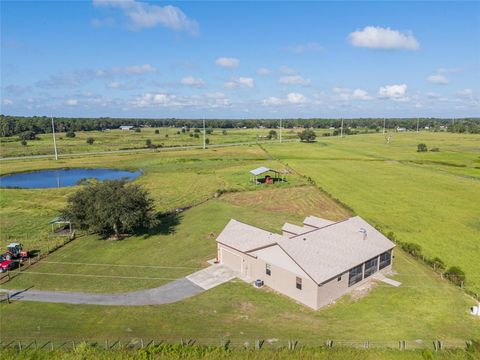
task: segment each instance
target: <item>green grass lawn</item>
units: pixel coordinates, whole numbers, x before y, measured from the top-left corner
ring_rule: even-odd
[[[437,338],[444,340],[447,345],[463,346],[463,340],[480,337],[480,323],[467,313],[474,301],[428,268],[398,250],[394,259],[395,279],[403,283],[398,289],[379,282],[366,296],[355,300],[347,295],[335,304],[319,311],[313,311],[283,296],[264,289],[258,290],[240,281],[231,282],[179,303],[159,306],[131,307],[110,307],[22,302],[0,305],[0,326],[2,339],[124,339],[152,338],[178,341],[182,337],[196,338],[206,343],[228,337],[238,342],[252,341],[256,338],[286,340],[296,337],[306,343],[319,345],[327,339],[360,341],[369,340],[379,346],[397,346],[399,340],[409,340],[409,346],[422,346]],[[299,223],[304,216],[312,213],[337,220],[349,216],[349,212],[319,191],[308,186],[305,179],[295,173],[288,176],[288,183],[266,188],[250,184],[248,170],[263,165],[278,168],[284,167],[258,147],[242,147],[162,153],[83,157],[57,161],[42,159],[2,163],[1,173],[70,166],[102,166],[144,170],[144,174],[135,181],[149,189],[160,211],[181,207],[207,199],[212,199],[183,213],[171,224],[164,223],[151,234],[139,234],[120,241],[104,241],[92,236],[83,236],[65,246],[6,285],[11,288],[55,289],[98,292],[123,291],[157,286],[206,266],[205,261],[215,256],[215,237],[231,217],[278,233],[284,221]],[[320,186],[347,204],[368,220],[396,233],[400,240],[421,243],[426,254],[439,256],[449,264],[459,265],[467,271],[467,285],[475,287],[475,262],[478,258],[478,183],[475,166],[478,166],[478,137],[446,134],[398,134],[390,146],[383,143],[383,137],[374,135],[337,139],[322,139],[314,144],[288,144],[267,147],[269,153],[280,158],[302,174],[312,177]],[[47,221],[59,211],[74,188],[42,190],[0,189],[0,219],[2,247],[15,236],[31,247],[44,242],[48,233]],[[420,140],[430,146],[440,146],[440,153],[417,154],[416,145]],[[463,168],[439,164],[438,160],[466,164]],[[240,191],[213,198],[221,188]],[[418,164],[419,160],[433,160],[438,163]],[[138,266],[130,268],[121,265],[133,264]]]
[[[353,136],[342,139],[323,139],[311,144],[290,144],[286,146],[265,146],[268,151],[301,173],[315,180],[317,185],[353,208],[356,213],[387,231],[393,231],[401,241],[417,243],[422,246],[423,253],[430,257],[438,256],[449,266],[460,266],[467,274],[466,287],[480,294],[480,136],[437,133],[421,133],[417,134],[394,134],[391,144],[386,144],[382,135]],[[439,147],[441,152],[416,153],[416,145],[422,142],[431,147]]]

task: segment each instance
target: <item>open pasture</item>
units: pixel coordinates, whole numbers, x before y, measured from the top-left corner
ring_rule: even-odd
[[[321,139],[313,144],[290,144],[286,147],[270,145],[265,147],[271,155],[278,158],[302,174],[314,179],[316,184],[354,209],[356,213],[386,231],[393,231],[400,241],[417,243],[422,246],[424,256],[441,258],[449,266],[459,266],[467,273],[466,287],[480,294],[480,190],[480,137],[476,135],[467,135],[440,133],[405,133],[395,134],[388,145],[382,135],[354,136],[343,138]],[[425,143],[429,148],[438,147],[440,152],[417,153],[417,143]]]
[[[153,145],[165,147],[188,146],[203,146],[203,128],[197,133],[193,128],[183,133],[181,128],[163,127],[161,128],[141,128],[141,132],[127,131],[116,129],[105,131],[77,131],[74,138],[67,137],[65,133],[56,133],[56,139],[59,154],[122,150],[147,148],[146,141],[150,139]],[[18,136],[0,138],[1,150],[1,157],[8,157],[53,154],[53,143],[52,134],[39,134],[37,140],[29,140],[26,145],[22,145]],[[206,134],[210,144],[221,144],[262,141],[267,141],[266,137],[271,129],[222,129],[214,128],[211,134]],[[298,139],[297,132],[301,130],[285,129],[283,133],[283,139]],[[88,138],[94,138],[94,143],[90,145],[86,142]],[[277,138],[270,141],[278,141]],[[275,129],[278,135],[279,130]]]

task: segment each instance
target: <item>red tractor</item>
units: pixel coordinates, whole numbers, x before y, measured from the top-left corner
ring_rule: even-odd
[[[7,252],[3,255],[5,255],[7,260],[22,260],[29,257],[28,251],[24,251],[21,243],[12,243],[7,246]]]
[[[6,254],[0,254],[0,274],[9,270],[13,270],[17,265],[17,263],[11,260],[7,259]]]

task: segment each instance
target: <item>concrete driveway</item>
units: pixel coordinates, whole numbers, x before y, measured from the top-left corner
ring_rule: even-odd
[[[185,278],[181,278],[156,288],[142,290],[124,293],[99,294],[89,293],[36,290],[32,289],[22,290],[1,290],[9,293],[11,300],[35,301],[41,302],[56,303],[79,304],[129,306],[158,305],[176,302],[196,295],[205,291],[205,290]]]
[[[223,265],[218,264],[214,264],[207,268],[206,268],[185,277],[190,281],[204,290],[208,290],[231,280],[239,275],[238,273],[230,269]]]
[[[239,274],[222,265],[214,264],[209,267],[194,273],[184,278],[179,279],[155,288],[123,293],[101,294],[73,292],[49,291],[29,289],[23,290],[1,290],[9,293],[11,300],[35,301],[53,303],[82,304],[120,306],[131,306],[158,305],[176,302],[193,296],[231,280]]]

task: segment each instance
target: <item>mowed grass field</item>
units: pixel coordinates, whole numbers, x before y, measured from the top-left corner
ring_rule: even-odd
[[[20,338],[55,340],[81,338],[98,340],[151,338],[177,341],[181,338],[195,338],[202,342],[217,344],[223,336],[238,342],[271,339],[284,341],[294,338],[306,343],[318,345],[329,339],[336,341],[370,341],[373,346],[398,346],[398,340],[409,340],[409,346],[431,347],[431,340],[442,339],[447,346],[463,346],[466,339],[480,337],[480,323],[468,313],[474,301],[448,282],[439,278],[437,274],[397,249],[394,261],[395,279],[403,283],[398,289],[382,283],[375,284],[367,294],[356,293],[344,297],[335,304],[319,311],[312,311],[286,297],[264,289],[258,290],[240,281],[233,281],[181,302],[159,306],[131,307],[111,307],[20,302],[0,306],[1,340]],[[51,160],[27,160],[2,164],[2,173],[68,166],[106,166],[144,170],[144,174],[135,181],[149,189],[160,211],[197,203],[194,207],[166,220],[151,234],[139,234],[120,241],[103,241],[92,235],[81,237],[62,248],[3,287],[102,292],[117,292],[157,286],[206,266],[206,261],[216,255],[215,237],[231,217],[278,233],[285,221],[300,223],[304,216],[312,214],[338,220],[352,215],[322,192],[309,185],[302,176],[294,174],[288,175],[288,183],[265,187],[249,183],[248,170],[263,165],[281,169],[283,165],[256,146],[175,152],[83,157],[55,162]],[[46,222],[56,214],[74,188],[38,190],[1,189],[2,246],[12,237],[22,235],[25,231],[49,234]],[[309,168],[341,181],[351,181],[352,193],[357,183],[354,174],[347,174],[344,180],[332,169],[324,168],[317,152],[336,145],[323,140],[315,144],[289,144],[267,147],[269,153],[280,157],[297,171],[307,156],[313,156]],[[350,151],[350,159],[381,164],[398,160],[369,160],[375,156],[385,157],[385,152],[378,152],[373,143],[355,154],[355,145],[327,156],[340,158]],[[358,198],[335,193],[310,173],[301,172],[316,179],[317,183],[349,205],[360,215],[377,224],[374,218],[362,213],[351,199]],[[445,174],[443,169],[428,169],[432,174],[453,176],[473,181],[472,174]],[[33,247],[46,239],[30,237],[23,242]],[[372,138],[365,136],[352,139],[335,139],[346,143],[350,141],[376,141]],[[218,197],[212,196],[221,189],[236,190]],[[389,213],[377,206],[378,217]],[[411,187],[410,197],[418,198],[418,194]],[[371,183],[358,183],[372,191]],[[379,224],[388,228],[389,217]],[[378,169],[378,176],[387,176]]]
[[[59,154],[121,150],[146,148],[146,139],[151,140],[154,145],[166,147],[185,146],[203,146],[203,131],[195,134],[194,129],[183,133],[181,128],[164,127],[166,128],[142,128],[141,132],[129,131],[123,131],[119,129],[114,129],[106,131],[77,131],[75,138],[68,138],[65,133],[56,133],[56,139]],[[37,140],[28,141],[26,146],[21,144],[18,136],[0,138],[0,157],[8,157],[53,154],[53,143],[52,134],[39,134]],[[211,145],[245,142],[265,141],[270,129],[221,129],[215,128],[212,133],[206,135]],[[285,129],[283,133],[283,139],[298,139],[297,133],[301,130]],[[90,137],[94,138],[94,142],[91,146],[85,141]],[[199,136],[198,138],[189,134]],[[279,130],[275,129],[278,135]],[[159,134],[154,133],[158,130]]]
[[[466,287],[480,294],[480,136],[439,133],[396,133],[388,145],[382,135],[352,136],[345,138],[321,139],[313,144],[290,144],[284,147],[271,145],[265,147],[273,157],[277,157],[299,172],[315,180],[316,184],[354,209],[357,214],[388,231],[393,231],[400,241],[417,243],[422,246],[424,256],[441,258],[449,266],[459,266],[467,273]],[[438,147],[440,152],[417,153],[417,143],[425,143],[429,148]]]

